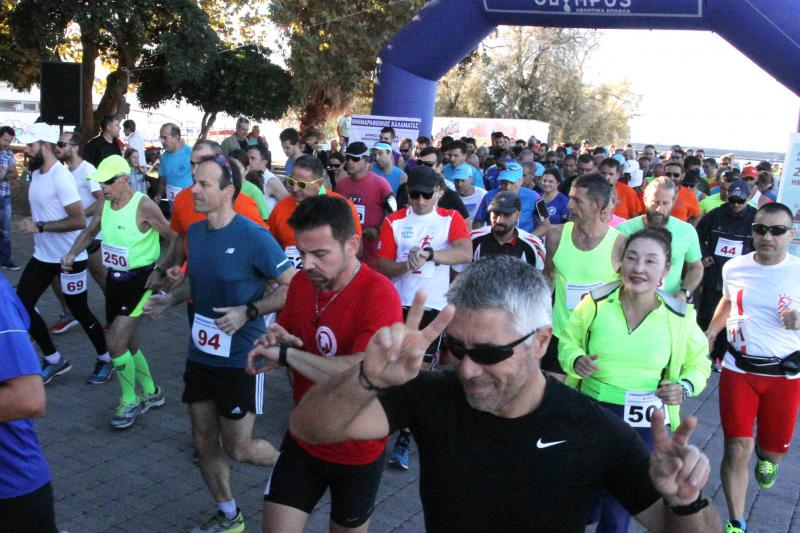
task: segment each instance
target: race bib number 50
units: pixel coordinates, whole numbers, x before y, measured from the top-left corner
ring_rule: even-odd
[[[623,415],[624,420],[630,427],[650,427],[653,413],[657,410],[662,410],[665,415],[665,424],[669,424],[669,416],[668,411],[661,400],[652,392],[627,391],[625,395],[625,401]]]
[[[228,358],[230,356],[231,336],[227,334],[217,327],[213,319],[204,316],[196,313],[194,318],[192,330],[192,339],[196,348],[209,355]]]

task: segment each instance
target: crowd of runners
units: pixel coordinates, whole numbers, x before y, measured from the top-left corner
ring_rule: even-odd
[[[35,243],[14,290],[0,275],[0,532],[56,533],[50,472],[31,422],[44,411],[44,390],[73,368],[52,337],[79,323],[95,348],[97,361],[86,383],[101,386],[116,378],[120,389],[118,405],[108,405],[111,431],[122,431],[169,400],[158,383],[159,358],[144,356],[138,339],[142,320],[152,321],[144,335],[169,334],[157,326],[167,308],[185,303],[189,335],[182,402],[187,404],[198,466],[216,508],[192,533],[245,531],[245,520],[230,483],[230,460],[265,466],[264,532],[301,532],[317,502],[331,490],[330,531],[367,531],[385,464],[406,471],[412,438],[419,448],[421,498],[428,531],[581,531],[594,522],[600,532],[627,532],[632,516],[651,531],[721,532],[720,513],[702,492],[712,468],[720,468],[727,506],[726,533],[746,532],[745,503],[751,454],[756,453],[754,479],[764,490],[773,486],[791,441],[800,398],[800,260],[786,252],[796,232],[791,211],[775,199],[771,163],[740,166],[729,156],[716,160],[697,150],[593,146],[589,141],[552,145],[492,133],[492,146],[478,146],[474,139],[400,139],[387,127],[373,146],[348,141],[347,123],[338,124],[342,143],[324,150],[318,132],[285,129],[279,137],[287,160],[285,178],[272,173],[269,147],[244,117],[224,143],[204,140],[188,146],[176,124],[163,124],[157,174],[148,175],[133,121],[124,121],[128,147],[119,142],[120,121],[108,116],[92,140],[38,122],[19,136],[31,174],[28,196],[31,215],[18,225]],[[702,392],[712,371],[720,371],[719,406],[725,442],[722,465],[714,465],[690,440],[697,423],[717,423],[680,416],[682,402]],[[255,417],[264,413],[264,372],[286,367],[295,405],[282,443],[253,437]],[[9,149],[15,131],[0,127],[1,266],[12,271],[10,186],[17,167]],[[63,316],[48,328],[35,304],[50,287],[62,302]],[[89,273],[105,295],[105,315],[101,323],[88,306]]]

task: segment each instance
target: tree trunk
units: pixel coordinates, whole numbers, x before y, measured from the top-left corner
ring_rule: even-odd
[[[217,112],[210,112],[206,111],[202,119],[201,124],[201,129],[200,134],[196,140],[199,141],[206,140],[208,132],[215,122],[217,116]]]
[[[96,135],[99,130],[99,125],[94,119],[94,112],[92,99],[93,89],[93,84],[95,76],[95,62],[99,54],[97,46],[87,38],[88,32],[81,32],[82,54],[81,66],[82,74],[82,104],[83,110],[80,131],[86,140]]]
[[[121,118],[127,115],[129,111],[129,106],[124,98],[129,85],[129,76],[128,71],[121,68],[110,73],[106,79],[106,88],[95,114],[100,119],[106,116],[113,116]]]

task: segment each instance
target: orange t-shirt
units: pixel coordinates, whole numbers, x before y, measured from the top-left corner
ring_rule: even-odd
[[[194,223],[206,219],[206,214],[195,211],[190,187],[180,191],[175,197],[173,201],[172,217],[170,221],[170,228],[183,237],[187,234],[189,226]],[[252,198],[240,193],[236,198],[233,206],[235,211],[240,214],[259,225],[268,229],[267,225],[262,219],[256,203]]]
[[[295,246],[296,242],[293,228],[288,224],[288,220],[297,208],[297,203],[291,194],[281,200],[275,205],[270,214],[267,222],[273,236],[284,249],[290,246]],[[326,190],[327,195],[345,200],[350,205],[354,219],[356,232],[360,236],[363,234],[357,210],[353,202],[335,192]]]
[[[702,215],[697,197],[694,191],[689,188],[681,185],[676,196],[675,203],[671,215],[683,221],[687,221],[691,217],[696,217]]]
[[[613,212],[616,215],[625,219],[630,219],[640,215],[645,211],[644,206],[642,202],[634,189],[624,183],[617,181],[615,185],[615,190],[617,198],[617,203]]]

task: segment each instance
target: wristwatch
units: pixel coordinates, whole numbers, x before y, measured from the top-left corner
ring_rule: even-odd
[[[252,321],[253,320],[259,316],[259,311],[257,307],[252,303],[248,303],[246,306],[246,316],[248,321]]]
[[[426,247],[422,249],[424,250],[422,251],[427,251],[429,254],[427,261],[434,261],[434,251],[432,247]]]
[[[44,232],[45,221],[39,221],[37,223],[36,221],[36,226],[38,229],[38,230],[40,233]]]
[[[684,288],[681,288],[680,291],[685,297],[688,304],[692,296],[692,291],[688,289]]]
[[[709,505],[709,500],[703,496],[702,492],[699,492],[697,500],[690,504],[681,506],[672,506],[664,500],[664,502],[672,513],[679,516],[688,516],[696,513],[703,509]]]

